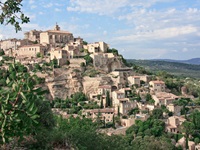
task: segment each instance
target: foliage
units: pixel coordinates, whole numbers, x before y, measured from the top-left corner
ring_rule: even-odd
[[[89,42],[83,41],[83,45],[87,45],[88,43]]]
[[[24,136],[32,133],[34,128],[38,122],[39,115],[38,114],[38,109],[36,106],[36,101],[42,100],[43,98],[43,93],[44,93],[41,88],[35,88],[35,83],[36,85],[34,78],[28,74],[26,69],[24,69],[24,67],[19,64],[13,64],[9,66],[8,74],[6,82],[6,85],[2,88],[0,90],[0,100],[1,104],[0,119],[0,124],[1,130],[0,135],[1,137],[0,142],[3,143],[7,143],[15,137],[20,137],[22,140]]]
[[[93,59],[91,58],[89,54],[88,54],[84,56],[84,58],[86,61],[86,65],[92,64],[93,63]]]
[[[174,75],[181,77],[192,77],[199,78],[200,76],[200,66],[198,65],[194,65],[181,63],[173,62],[160,61],[150,60],[138,60],[131,59],[127,60],[128,63],[132,63],[136,65],[136,66],[140,66],[145,68],[146,70],[150,70],[150,71],[155,73],[156,72],[162,70]],[[137,68],[136,69],[137,71]]]
[[[21,30],[20,24],[28,23],[30,21],[28,17],[24,15],[25,14],[21,11],[22,1],[23,0],[6,0],[2,2],[0,2],[1,11],[0,18],[0,23],[3,24],[7,25],[8,24],[13,25],[15,28],[16,32],[20,30]]]
[[[0,56],[1,56],[5,55],[4,51],[1,49],[0,52]]]
[[[151,136],[145,136],[144,138],[141,137],[137,137],[134,141],[133,139],[132,145],[132,149],[135,150],[167,150],[165,149],[172,150],[176,148],[174,147],[176,146],[172,145],[171,140],[165,137],[158,138]]]
[[[157,119],[150,118],[148,119],[147,120],[143,122],[139,120],[136,120],[135,124],[130,127],[130,128],[126,130],[126,134],[129,135],[134,135],[138,136],[139,135],[143,137],[146,136],[152,136],[152,135],[156,137],[157,137],[161,136],[164,132],[165,125],[164,122],[161,121]]]
[[[128,113],[128,115],[137,115],[135,114],[139,113],[139,108],[136,107],[136,108],[131,109]]]
[[[113,48],[112,49],[108,49],[107,51],[108,53],[112,53],[117,56],[118,56],[118,50]]]
[[[39,51],[36,55],[37,58],[40,58],[41,57],[41,53]]]
[[[52,68],[58,68],[59,67],[58,62],[58,60],[56,59],[51,60],[51,64],[50,62]]]
[[[162,119],[163,117],[163,110],[159,108],[157,108],[153,110],[152,113],[152,117],[156,119]]]
[[[109,91],[106,91],[106,107],[111,107],[112,104]]]
[[[70,61],[68,59],[66,62],[66,65],[70,65]]]

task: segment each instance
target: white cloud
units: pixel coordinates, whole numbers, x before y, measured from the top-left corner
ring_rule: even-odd
[[[71,5],[67,7],[67,10],[70,11],[76,11],[80,12],[95,13],[101,15],[110,15],[118,11],[119,11],[119,9],[124,7],[128,5],[130,2],[130,0],[115,0],[115,2],[111,2],[107,0],[83,0],[85,1],[77,0],[70,0],[70,3]]]
[[[53,6],[53,3],[47,3],[42,7],[49,8]]]
[[[134,34],[132,34],[131,31],[129,35],[115,37],[114,40],[128,42],[132,42],[138,40],[136,41],[153,40],[160,40],[169,38],[173,38],[175,37],[184,35],[194,33],[197,31],[197,28],[193,26],[183,26],[181,27],[175,27],[160,29],[152,31],[142,32],[138,32]]]
[[[188,52],[188,49],[187,48],[183,48],[182,51],[183,52]]]
[[[53,9],[57,12],[61,12],[63,10],[58,8],[57,8]]]
[[[36,0],[29,0],[29,4],[33,4],[35,1]]]

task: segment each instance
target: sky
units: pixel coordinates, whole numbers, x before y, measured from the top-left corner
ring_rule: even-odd
[[[89,43],[103,41],[109,44],[110,48],[116,48],[126,59],[173,59],[182,60],[200,57],[200,0],[23,0],[23,5],[22,9],[25,14],[30,17],[30,23],[22,25],[22,31],[16,34],[14,28],[15,27],[0,25],[0,39],[17,38],[23,38],[23,33],[30,30],[36,29],[45,31],[53,28],[57,23],[61,28],[61,30],[65,30],[73,33],[74,37],[79,37],[79,36]]]

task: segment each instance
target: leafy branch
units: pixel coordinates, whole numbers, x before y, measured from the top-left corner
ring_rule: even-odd
[[[29,17],[25,16],[23,12],[21,11],[22,3],[21,5],[22,1],[23,0],[7,0],[4,2],[0,2],[0,7],[1,11],[0,18],[0,23],[6,25],[10,24],[11,25],[15,27],[16,32],[20,31],[21,29],[20,23],[21,24],[22,24],[30,22],[30,21]]]

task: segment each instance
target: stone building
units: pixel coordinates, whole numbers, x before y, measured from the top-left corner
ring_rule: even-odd
[[[140,87],[140,76],[130,76],[129,75],[128,80],[131,86],[132,85],[138,85],[136,86]]]
[[[109,45],[104,42],[96,42],[94,43],[88,44],[87,46],[88,52],[92,53],[96,53],[101,52],[106,53],[109,47],[107,46]]]
[[[171,93],[163,92],[159,92],[155,93],[153,96],[152,94],[152,98],[155,102],[154,105],[157,106],[165,105],[166,106],[173,103],[176,99],[177,101],[179,97]]]
[[[32,31],[26,32],[24,34],[24,39],[30,40],[30,41],[39,43],[40,41],[40,33],[43,31],[34,30],[30,30]]]
[[[74,38],[72,33],[65,31],[60,30],[60,28],[57,24],[53,30],[48,30],[40,33],[40,43],[43,44],[48,44],[52,47],[57,47],[57,46],[62,47],[66,46],[64,45],[66,44],[70,42],[70,41],[74,41]]]
[[[52,59],[57,59],[58,63],[58,65],[62,66],[62,65],[66,64],[68,57],[68,52],[67,51],[60,48],[56,48],[56,49],[51,51],[50,53],[50,57],[52,57],[49,59],[54,60]]]
[[[32,57],[36,57],[39,52],[41,56],[44,55],[45,51],[46,51],[46,47],[40,44],[34,44],[32,45],[26,45],[18,48],[14,53],[16,53],[13,55],[18,56],[23,56]]]
[[[166,125],[166,129],[164,129],[168,132],[177,133],[181,132],[179,131],[180,129],[179,130],[180,125],[187,119],[177,116],[171,116],[173,117],[169,117],[167,120]]]
[[[15,50],[19,47],[25,45],[29,44],[29,41],[27,40],[23,40],[12,38],[14,39],[8,39],[0,41],[0,48],[4,50],[5,51],[10,49]]]
[[[150,88],[150,90],[154,92],[165,92],[165,83],[162,81],[151,81],[149,82]]]

